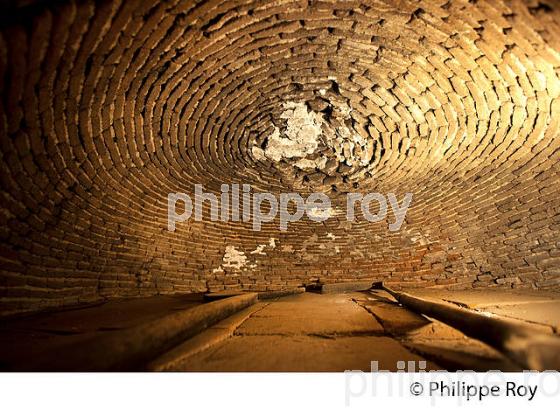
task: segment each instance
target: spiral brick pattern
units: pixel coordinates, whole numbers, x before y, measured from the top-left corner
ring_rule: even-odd
[[[558,133],[560,114],[560,4],[554,1],[372,0],[247,0],[89,1],[15,3],[4,11],[0,31],[0,136],[1,202],[0,289],[2,314],[94,301],[105,298],[228,289],[269,290],[288,288],[315,281],[382,279],[397,286],[448,286],[454,288],[492,286],[560,289],[560,140]],[[189,221],[167,231],[167,194],[174,192],[194,193],[194,183],[219,194],[221,184],[249,183],[255,192],[327,192],[338,205],[346,192],[413,192],[414,198],[400,232],[389,232],[386,223],[348,222],[339,214],[319,224],[304,218],[281,233],[275,221],[255,233],[247,222]],[[293,158],[275,158],[265,150],[276,130],[285,132],[296,106],[303,115],[316,115],[323,133],[335,142],[311,152],[304,167]]]

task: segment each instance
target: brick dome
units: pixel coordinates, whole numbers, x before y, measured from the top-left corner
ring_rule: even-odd
[[[558,120],[560,116],[560,9],[555,2],[541,1],[238,1],[116,1],[13,2],[3,7],[0,36],[0,114],[1,256],[0,287],[3,313],[82,303],[113,297],[224,290],[277,290],[318,282],[377,279],[399,286],[445,286],[455,288],[495,286],[553,288],[560,286],[560,205]],[[277,222],[264,224],[258,233],[248,223],[188,220],[171,233],[167,228],[168,193],[193,192],[195,183],[218,195],[222,184],[250,184],[254,192],[325,192],[331,197],[336,212],[348,192],[413,193],[414,197],[401,230],[390,232],[386,221],[373,224],[360,219],[352,223],[337,212],[322,224],[304,218],[280,232]]]

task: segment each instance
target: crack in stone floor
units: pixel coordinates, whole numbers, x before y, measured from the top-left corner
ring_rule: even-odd
[[[168,370],[203,371],[334,371],[355,370],[370,371],[373,360],[377,361],[379,369],[396,370],[399,362],[405,361],[426,361],[423,357],[408,350],[397,340],[388,335],[383,327],[377,319],[353,300],[356,294],[345,294],[323,295],[311,293],[305,293],[270,302],[261,309],[253,313],[239,325],[231,337],[185,360],[177,367]],[[440,368],[434,363],[427,361],[426,366],[427,370]]]
[[[152,356],[149,362],[139,361],[137,366],[150,370],[199,371],[318,371],[371,370],[371,361],[377,361],[380,370],[401,370],[403,362],[426,361],[426,369],[469,370],[522,370],[501,353],[447,325],[401,306],[385,291],[372,290],[357,292],[324,294],[311,292],[262,300],[212,325],[161,354],[161,350]],[[97,306],[40,314],[5,322],[0,327],[0,346],[4,346],[0,367],[11,370],[34,361],[30,353],[49,355],[58,348],[80,341],[94,343],[106,334],[123,332],[136,326],[159,321],[177,311],[187,311],[203,302],[201,296],[161,297],[138,300],[115,301]],[[424,297],[449,301],[469,308],[523,321],[554,335],[560,323],[557,295],[553,293],[481,290],[448,292],[424,289],[413,292]]]

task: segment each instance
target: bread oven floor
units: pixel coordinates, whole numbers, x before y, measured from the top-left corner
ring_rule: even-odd
[[[446,324],[419,314],[398,304],[389,293],[382,290],[371,290],[359,292],[325,294],[309,292],[258,301],[231,314],[221,321],[216,320],[194,336],[185,338],[164,351],[154,352],[153,357],[136,366],[119,370],[226,371],[317,371],[372,370],[407,370],[412,371],[438,369],[457,370],[524,370],[500,352]],[[0,364],[4,370],[34,369],[31,362],[41,352],[48,357],[60,346],[67,346],[69,341],[93,343],[108,333],[118,335],[132,328],[158,323],[177,312],[186,311],[203,303],[200,295],[185,295],[114,301],[95,306],[57,312],[46,312],[3,321],[0,325]],[[534,326],[537,331],[557,336],[560,323],[560,295],[556,293],[497,289],[454,291],[434,289],[416,289],[407,291],[417,296],[452,304],[466,309],[491,313]],[[77,365],[70,369],[81,370]]]
[[[370,371],[372,363],[380,370],[412,370],[443,368],[450,370],[496,370],[513,371],[522,369],[501,353],[479,341],[468,337],[459,331],[436,320],[429,319],[399,305],[384,291],[365,292],[328,295],[305,293],[269,303],[262,303],[236,328],[231,337],[196,354],[196,343],[188,341],[183,348],[179,347],[159,361],[159,369],[191,371],[334,371],[355,370]],[[443,291],[431,289],[410,292],[437,300],[448,301],[473,309],[494,312],[533,323],[549,334],[556,332],[560,317],[558,309],[560,302],[557,294],[540,292],[492,290],[478,291]]]

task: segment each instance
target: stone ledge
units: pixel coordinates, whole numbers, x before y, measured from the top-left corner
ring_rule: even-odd
[[[240,311],[210,327],[203,332],[198,334],[173,348],[169,351],[156,358],[146,366],[146,371],[179,371],[189,358],[208,349],[229,338],[240,325],[255,312],[260,310],[268,304],[256,304]]]
[[[163,318],[122,331],[112,333],[102,336],[96,336],[80,342],[66,345],[48,352],[48,357],[31,357],[29,363],[16,370],[31,371],[129,371],[139,369],[146,362],[220,321],[241,310],[257,302],[257,293],[248,293],[216,301],[172,314]]]
[[[363,281],[345,282],[322,284],[321,283],[314,285],[308,286],[308,290],[318,292],[323,294],[340,293],[360,291],[372,289],[371,288],[374,282],[373,280],[369,281]]]
[[[286,289],[271,291],[267,291],[257,292],[258,298],[260,300],[273,299],[275,298],[288,296],[302,293],[306,292],[304,287],[298,287],[296,288]],[[212,301],[219,300],[239,295],[247,294],[249,292],[241,291],[221,291],[217,292],[206,293],[203,298],[208,301]]]

